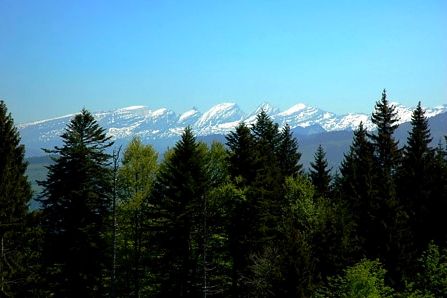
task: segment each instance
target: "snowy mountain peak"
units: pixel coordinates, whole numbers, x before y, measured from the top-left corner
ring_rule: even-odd
[[[258,115],[261,111],[265,111],[268,115],[272,115],[276,114],[280,112],[280,110],[278,107],[274,106],[269,103],[265,102],[258,106],[255,111],[252,112],[249,117]]]
[[[201,116],[196,124],[197,127],[209,126],[218,124],[226,121],[226,122],[230,121],[232,122],[238,120],[242,120],[243,116],[243,113],[235,103],[223,103],[215,106],[210,109]]]
[[[180,115],[178,122],[179,123],[185,123],[189,122],[189,120],[198,118],[202,115],[201,114],[195,107],[191,110],[187,111]],[[188,125],[193,123],[189,123],[185,125]]]
[[[174,111],[164,108],[153,111],[147,106],[134,106],[103,112],[91,112],[98,122],[114,140],[124,142],[136,134],[148,142],[160,141],[164,144],[170,140],[178,138],[182,133],[187,125],[191,126],[197,136],[205,136],[213,134],[229,134],[242,120],[248,124],[254,123],[259,112],[263,110],[277,123],[281,126],[289,124],[292,129],[299,128],[304,133],[309,134],[328,131],[352,130],[357,128],[361,121],[368,130],[374,129],[370,115],[365,114],[351,113],[344,115],[339,115],[299,103],[282,112],[278,108],[266,103],[261,104],[253,113],[245,114],[237,104],[228,102],[214,106],[203,114],[195,108],[178,115]],[[56,145],[60,145],[60,137],[69,122],[76,114],[71,114],[62,117],[17,125],[22,138],[22,142],[27,146],[27,155],[42,155],[41,148],[51,148]],[[399,123],[410,121],[413,109],[393,103],[400,119]],[[432,117],[447,112],[447,104],[430,109],[426,108],[426,117]]]
[[[280,113],[280,115],[286,116],[287,115],[291,115],[303,110],[309,107],[302,103],[298,103],[285,111]]]
[[[116,111],[132,111],[141,109],[145,109],[148,107],[140,105],[138,106],[131,106],[119,109]]]
[[[174,113],[171,111],[170,111],[166,108],[161,108],[159,109],[158,109],[152,112],[152,116],[157,117],[165,115],[170,113]]]

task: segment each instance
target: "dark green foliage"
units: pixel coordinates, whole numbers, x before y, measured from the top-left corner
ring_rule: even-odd
[[[385,90],[380,101],[376,102],[375,110],[372,115],[372,120],[378,130],[372,134],[368,134],[361,123],[354,135],[353,143],[340,168],[341,176],[338,182],[337,189],[341,198],[353,215],[353,221],[357,229],[353,236],[354,260],[362,256],[372,259],[379,259],[383,261],[389,273],[388,280],[398,285],[402,285],[402,280],[405,276],[412,253],[411,234],[408,228],[408,217],[401,197],[397,195],[396,179],[399,164],[401,160],[401,152],[393,135],[397,127],[397,114],[394,107],[388,103]]]
[[[368,211],[373,215],[372,226],[365,246],[367,251],[367,256],[372,259],[379,258],[384,262],[389,274],[390,280],[395,283],[400,283],[403,272],[402,264],[408,261],[409,255],[405,255],[410,241],[410,235],[407,234],[407,229],[406,225],[407,217],[402,203],[397,195],[395,179],[398,164],[401,159],[401,152],[398,147],[398,143],[395,139],[393,135],[398,126],[397,124],[398,119],[395,107],[389,104],[386,97],[386,91],[384,90],[380,101],[376,102],[375,110],[372,115],[372,122],[377,126],[377,132],[371,135],[371,140],[374,147],[375,156],[374,163],[376,172],[374,186],[377,191],[374,208]]]
[[[249,127],[245,123],[241,122],[235,129],[235,131],[230,132],[228,136],[226,136],[227,141],[226,145],[228,146],[230,154],[229,155],[229,168],[230,174],[234,177],[240,176],[244,180],[240,181],[245,185],[251,184],[256,176],[256,163],[255,165],[256,157],[253,149],[255,142],[254,138],[251,134]]]
[[[432,179],[430,191],[430,198],[427,203],[428,207],[427,215],[429,216],[428,223],[431,228],[426,232],[430,234],[432,240],[442,248],[447,248],[447,233],[445,229],[447,225],[447,218],[444,211],[447,207],[447,137],[443,146],[441,141],[435,149],[435,155],[432,164],[430,177]]]
[[[7,111],[6,104],[0,100],[0,296],[4,297],[9,296],[15,296],[20,292],[27,282],[25,278],[28,273],[27,265],[30,260],[29,248],[25,235],[31,238],[32,232],[28,230],[27,219],[29,202],[32,198],[31,186],[25,174],[27,165],[24,158],[25,152],[25,147],[19,143],[21,139],[12,117]]]
[[[417,274],[413,282],[409,283],[403,296],[406,297],[447,297],[447,249],[440,250],[439,247],[432,242],[430,242],[427,249],[422,254],[417,263],[418,267]]]
[[[432,140],[425,112],[422,108],[420,101],[417,107],[413,112],[411,122],[412,129],[409,133],[406,144],[403,149],[402,161],[398,170],[397,180],[398,190],[398,194],[402,201],[409,218],[409,228],[411,232],[413,247],[409,252],[413,259],[420,255],[434,235],[433,231],[434,227],[430,225],[432,215],[429,211],[430,209],[431,193],[436,179],[433,175],[434,150],[429,146]],[[415,261],[409,260],[408,266]]]
[[[374,148],[368,139],[368,133],[361,122],[359,128],[354,132],[354,136],[350,150],[346,155],[340,167],[341,176],[338,182],[338,186],[341,198],[347,208],[352,216],[353,221],[356,227],[356,231],[352,238],[354,258],[355,260],[366,254],[365,245],[374,226],[375,214],[371,212],[376,208],[376,191],[375,183],[377,174],[374,167]]]
[[[283,184],[288,176],[297,175],[301,169],[299,162],[301,154],[297,151],[298,145],[287,125],[281,132],[276,122],[275,124],[263,110],[257,117],[255,122],[250,129],[243,122],[234,131],[227,136],[227,145],[229,149],[230,163],[230,173],[235,184],[244,189],[245,200],[235,202],[234,211],[231,215],[231,224],[228,231],[230,246],[230,252],[233,262],[233,272],[232,276],[233,288],[233,296],[254,295],[252,284],[256,282],[258,275],[251,264],[259,257],[265,258],[283,236],[278,228],[285,205],[283,190]]]
[[[154,191],[155,227],[157,234],[154,240],[158,251],[157,265],[155,273],[158,277],[156,281],[158,296],[163,297],[170,296],[181,297],[196,297],[201,294],[205,286],[203,281],[204,267],[200,265],[204,256],[204,220],[206,204],[210,182],[206,169],[206,155],[193,134],[191,128],[187,127],[170,155],[161,166],[155,182]]]
[[[256,166],[257,170],[255,178],[249,190],[252,207],[255,211],[254,220],[255,218],[255,226],[250,227],[256,230],[259,234],[255,237],[262,242],[275,237],[277,223],[282,205],[282,186],[285,176],[281,172],[281,168],[277,149],[279,145],[280,137],[277,123],[274,123],[263,110],[257,117],[257,121],[252,126],[251,130],[255,140],[255,145],[253,149],[254,156],[256,156]],[[252,242],[257,240],[252,239]]]
[[[447,225],[447,146],[441,141],[436,149],[431,148],[431,133],[420,102],[413,113],[410,132],[405,145],[400,149],[394,135],[397,125],[396,109],[389,104],[384,90],[371,118],[378,129],[369,133],[361,122],[337,174],[332,177],[322,145],[318,147],[308,175],[303,174],[298,144],[288,125],[281,129],[263,110],[251,126],[241,123],[226,138],[228,146],[215,142],[210,147],[197,141],[190,127],[186,128],[179,142],[165,153],[163,161],[158,165],[156,153],[135,137],[126,149],[119,170],[117,155],[113,159],[113,170],[105,150],[112,144],[90,114],[84,110],[72,120],[62,137],[64,145],[45,152],[55,154],[46,181],[40,181],[42,210],[25,216],[27,191],[9,189],[10,172],[23,178],[23,171],[1,171],[2,187],[17,197],[0,197],[8,216],[18,210],[19,233],[4,233],[2,268],[2,290],[16,297],[101,297],[110,292],[112,297],[373,297],[445,297]],[[23,169],[23,152],[13,132],[11,146],[2,147],[3,152],[17,152],[19,169]],[[112,221],[110,200],[117,203],[117,221]],[[10,224],[3,225],[6,212],[1,211],[1,231],[9,230]],[[10,271],[5,271],[5,259],[12,265]],[[16,201],[18,209],[8,209]],[[39,222],[42,229],[32,228]],[[429,249],[423,252],[432,239]]]
[[[314,156],[314,162],[310,163],[311,168],[309,171],[309,175],[310,179],[315,187],[317,195],[326,198],[330,197],[332,176],[331,175],[331,168],[328,168],[328,162],[326,158],[326,154],[321,144],[318,147],[317,151]]]
[[[104,151],[113,144],[106,135],[104,129],[99,126],[91,114],[85,108],[73,118],[62,135],[63,146],[44,151],[55,155],[53,164],[48,167],[47,179],[38,183],[44,188],[39,200],[42,204],[43,216],[42,226],[45,234],[43,250],[43,261],[46,277],[45,286],[58,296],[71,297],[84,297],[92,295],[99,297],[105,292],[103,276],[108,264],[107,254],[108,248],[105,235],[109,228],[110,216],[110,203],[111,181],[110,156]]]
[[[395,107],[388,102],[386,94],[386,90],[384,90],[380,101],[376,102],[375,109],[370,120],[376,125],[377,132],[371,135],[371,139],[375,149],[376,165],[377,169],[385,181],[390,179],[393,174],[400,159],[400,153],[398,147],[398,143],[393,136],[394,133],[398,126],[397,122],[399,121]]]
[[[253,247],[252,240],[258,232],[255,226],[256,222],[256,207],[252,202],[252,197],[247,195],[250,187],[254,184],[257,179],[258,173],[258,157],[259,153],[255,149],[255,138],[251,133],[250,129],[245,123],[241,122],[236,128],[234,132],[232,132],[226,137],[229,150],[229,169],[233,182],[240,190],[235,189],[233,192],[244,193],[243,200],[239,195],[234,198],[239,198],[229,204],[229,223],[227,227],[227,232],[229,240],[229,250],[232,260],[232,272],[231,276],[232,282],[232,296],[237,297],[242,294],[241,283],[242,277],[248,275],[248,260]]]
[[[431,138],[427,120],[419,103],[412,116],[412,129],[409,134],[406,145],[400,150],[393,134],[397,127],[396,109],[388,103],[384,90],[381,101],[377,102],[372,118],[378,130],[370,136],[362,126],[355,133],[353,143],[340,168],[341,176],[337,181],[337,191],[348,208],[351,212],[356,229],[352,236],[354,252],[353,261],[365,255],[370,259],[379,258],[388,270],[387,281],[399,290],[403,289],[404,281],[412,277],[416,269],[415,261],[429,241],[433,239],[439,243],[445,243],[444,233],[440,232],[447,223],[444,219],[443,211],[447,206],[445,197],[446,173],[444,150],[440,146],[435,155],[430,147]]]
[[[255,138],[259,140],[263,139],[266,145],[270,147],[273,152],[277,146],[279,142],[279,125],[272,120],[263,109],[256,117],[256,122],[252,125],[251,130]]]
[[[279,142],[277,150],[277,155],[279,160],[281,173],[285,176],[291,176],[296,175],[302,173],[302,164],[299,163],[302,154],[298,151],[299,147],[298,144],[297,139],[293,137],[293,133],[292,133],[288,124],[286,124],[281,131],[279,138]]]

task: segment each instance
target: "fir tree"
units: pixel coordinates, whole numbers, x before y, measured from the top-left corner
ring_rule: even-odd
[[[317,195],[323,197],[327,198],[330,196],[331,188],[331,184],[332,178],[330,173],[332,168],[328,168],[328,162],[326,158],[326,154],[321,144],[318,147],[316,152],[314,156],[314,162],[311,162],[310,165],[311,166],[309,176],[311,181],[315,187]]]
[[[445,211],[447,207],[447,137],[445,137],[444,144],[440,141],[435,149],[435,153],[431,168],[431,176],[432,178],[430,194],[430,199],[428,202],[428,224],[431,228],[427,231],[428,237],[435,241],[435,244],[439,245],[442,248],[447,248],[447,233],[444,228],[447,224],[447,218],[445,215]]]
[[[255,226],[252,227],[258,232],[257,241],[263,242],[275,237],[278,221],[283,203],[282,200],[282,186],[284,182],[284,177],[281,172],[279,157],[277,153],[280,141],[280,136],[277,123],[274,123],[263,110],[257,117],[256,121],[252,126],[251,130],[255,139],[254,154],[256,158],[255,166],[257,170],[254,182],[250,187],[251,204],[255,211]],[[255,239],[251,240],[256,243]]]
[[[339,184],[342,200],[352,215],[355,224],[357,228],[353,237],[356,255],[354,257],[357,261],[366,254],[364,250],[366,239],[369,238],[369,234],[374,225],[374,214],[372,211],[376,208],[376,188],[374,183],[377,175],[374,166],[374,148],[368,139],[369,134],[361,122],[358,129],[354,131],[354,137],[349,151],[345,156],[341,164],[340,169],[341,176]]]
[[[373,227],[368,238],[369,242],[367,249],[370,253],[369,258],[380,258],[386,265],[389,271],[390,280],[397,283],[401,281],[402,273],[403,268],[401,264],[406,262],[404,252],[407,248],[406,221],[407,217],[404,209],[396,193],[395,176],[401,153],[398,147],[398,142],[393,135],[398,126],[398,119],[395,107],[388,102],[385,89],[380,101],[376,102],[375,109],[371,117],[372,121],[376,126],[378,132],[371,134],[371,139],[374,146],[375,157],[374,161],[376,174],[375,188],[377,189],[377,194],[375,202],[376,208],[370,211],[373,215]]]
[[[255,236],[252,236],[256,231],[254,227],[255,223],[255,209],[250,199],[244,195],[256,180],[259,166],[257,157],[258,153],[255,149],[255,140],[248,126],[242,121],[235,129],[226,136],[229,160],[229,172],[235,188],[232,192],[244,194],[243,199],[238,195],[234,195],[236,199],[229,203],[227,208],[229,212],[228,221],[227,233],[229,240],[229,251],[232,261],[232,271],[231,275],[232,287],[232,297],[238,297],[242,295],[241,284],[242,276],[247,276],[249,256],[252,250],[250,240]]]
[[[162,297],[170,296],[183,297],[196,297],[204,291],[205,286],[203,277],[205,273],[201,270],[205,267],[200,265],[203,259],[204,232],[203,221],[210,181],[206,168],[206,156],[202,146],[197,142],[190,127],[186,127],[181,139],[175,146],[170,154],[161,165],[154,186],[153,199],[156,219],[154,223],[157,234],[154,243],[158,248],[159,256],[156,260],[158,279],[156,283],[160,285],[156,292]]]
[[[104,294],[104,281],[102,277],[108,264],[106,252],[108,248],[105,238],[109,223],[111,182],[110,155],[104,151],[113,144],[103,128],[99,126],[91,113],[84,109],[71,120],[61,137],[63,142],[62,147],[55,147],[51,150],[45,149],[46,153],[53,154],[54,164],[48,166],[47,180],[38,182],[44,188],[39,199],[42,205],[44,220],[42,224],[45,234],[45,240],[43,250],[44,264],[47,276],[46,285],[56,296],[73,297],[84,297],[93,295],[99,297]]]
[[[6,105],[4,101],[0,101],[0,290],[1,296],[19,296],[19,292],[25,287],[26,277],[28,268],[26,268],[26,249],[23,235],[27,232],[27,222],[28,206],[32,196],[31,187],[26,175],[27,163],[24,158],[25,154],[25,146],[20,144],[21,139],[18,131],[14,124],[11,114],[8,114]]]
[[[247,185],[251,184],[256,176],[257,169],[255,163],[256,157],[254,148],[255,142],[254,138],[251,134],[250,129],[243,121],[236,126],[235,131],[230,132],[226,137],[226,144],[229,149],[229,171],[232,177],[236,177],[240,176],[243,180],[243,184]]]
[[[284,177],[297,175],[302,173],[302,164],[300,163],[300,159],[302,154],[298,151],[299,147],[296,138],[294,138],[289,125],[287,123],[281,131],[279,138],[279,144],[277,150],[277,154],[280,165],[281,172]]]
[[[262,255],[273,247],[282,236],[278,226],[281,225],[283,212],[286,207],[283,185],[287,176],[298,175],[301,168],[299,161],[301,154],[297,152],[298,146],[290,131],[290,127],[286,126],[281,132],[277,124],[273,122],[264,110],[256,116],[256,122],[249,128],[243,123],[227,136],[227,144],[229,149],[230,163],[230,171],[233,180],[240,188],[240,192],[244,193],[245,199],[235,202],[236,206],[232,210],[228,234],[230,243],[230,251],[233,261],[233,269],[232,280],[234,297],[248,295],[252,290],[252,285],[258,273],[254,271],[252,263],[256,257]]]
[[[280,138],[279,137],[279,127],[277,123],[273,122],[271,118],[267,114],[263,109],[256,117],[256,122],[252,125],[251,130],[255,139],[258,143],[263,142],[263,146],[268,146],[270,151],[275,152],[278,147]]]
[[[409,227],[413,235],[414,251],[415,257],[419,255],[426,247],[431,239],[432,231],[433,228],[427,224],[431,221],[428,206],[431,195],[433,177],[431,168],[434,156],[434,150],[429,146],[432,140],[427,118],[424,110],[419,102],[412,115],[411,122],[412,129],[409,133],[406,144],[403,149],[403,153],[402,162],[399,168],[398,175],[398,190],[399,196],[404,204],[407,213],[409,217]]]
[[[381,174],[381,175],[388,183],[395,171],[400,158],[400,152],[398,148],[398,141],[396,141],[393,135],[398,126],[397,122],[399,121],[395,107],[388,102],[386,94],[386,90],[384,90],[380,101],[376,102],[375,109],[371,118],[377,129],[376,133],[370,136],[375,147],[376,165],[378,170]]]

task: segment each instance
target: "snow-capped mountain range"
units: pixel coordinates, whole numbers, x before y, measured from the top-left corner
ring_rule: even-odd
[[[152,143],[157,142],[162,145],[172,145],[172,140],[178,139],[186,126],[190,125],[197,136],[225,135],[232,131],[239,122],[243,121],[249,124],[254,123],[258,114],[263,110],[277,123],[281,126],[289,124],[291,128],[305,134],[356,129],[361,121],[369,130],[374,128],[369,114],[350,113],[345,115],[339,115],[300,103],[284,111],[267,103],[262,104],[252,113],[246,114],[234,103],[223,103],[215,106],[203,113],[194,108],[181,114],[177,114],[173,111],[165,108],[153,110],[146,106],[133,106],[109,111],[97,112],[91,112],[98,122],[117,143],[127,142],[133,136],[139,136],[143,141]],[[27,156],[43,155],[40,148],[51,148],[55,145],[60,145],[60,137],[69,122],[76,114],[72,114],[61,117],[33,122],[18,124],[17,126],[22,138],[22,143],[26,145]],[[406,107],[393,102],[401,123],[410,121],[414,107]],[[432,108],[426,108],[426,117],[432,117],[441,113],[447,112],[447,104]]]

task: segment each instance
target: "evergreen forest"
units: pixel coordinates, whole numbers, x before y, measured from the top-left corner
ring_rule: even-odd
[[[433,140],[424,110],[419,102],[412,115],[410,131],[403,145],[393,136],[399,121],[394,105],[388,103],[385,89],[370,115],[376,130],[368,132],[360,122],[341,164],[335,169],[328,166],[324,147],[319,145],[309,169],[302,168],[299,144],[288,125],[280,127],[263,111],[258,114],[254,124],[239,123],[223,143],[215,141],[210,145],[197,140],[191,127],[185,128],[179,141],[161,157],[150,144],[145,144],[136,136],[124,147],[117,147],[87,109],[74,116],[61,135],[62,146],[43,149],[52,159],[45,179],[37,182],[41,191],[36,197],[40,208],[30,209],[33,193],[26,171],[25,148],[4,101],[0,101],[0,297],[413,297],[447,297],[447,129],[445,139]]]

